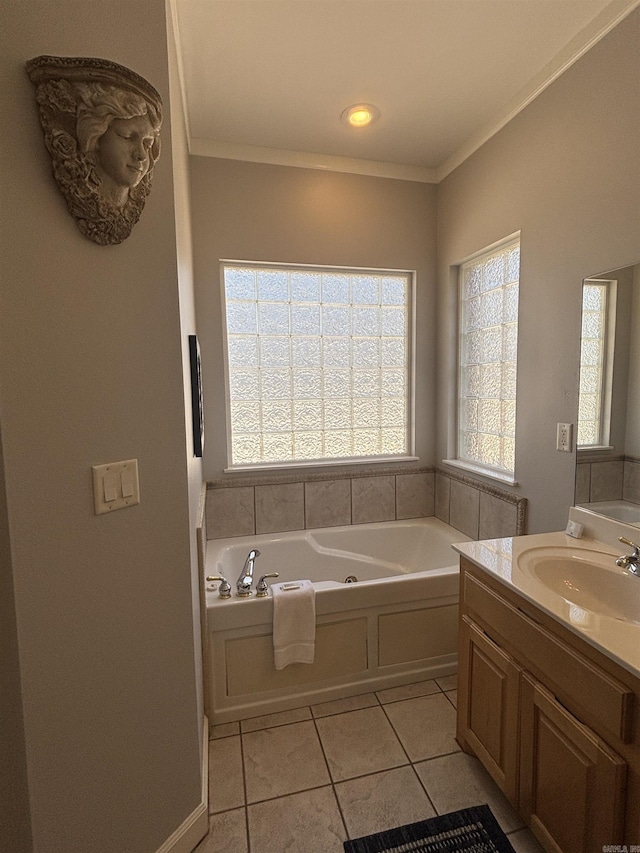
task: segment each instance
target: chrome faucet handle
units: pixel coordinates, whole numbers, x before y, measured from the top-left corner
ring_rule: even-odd
[[[256,586],[256,597],[263,597],[267,596],[269,592],[269,588],[266,582],[266,578],[275,578],[279,577],[279,573],[275,572],[263,575],[260,577]]]
[[[634,558],[640,558],[640,545],[639,545],[625,537],[620,536],[619,541],[633,548],[633,553],[631,556]]]
[[[231,586],[228,580],[223,576],[207,576],[206,579],[208,581],[220,581],[220,585],[218,589],[219,597],[222,599],[227,599],[231,597]]]

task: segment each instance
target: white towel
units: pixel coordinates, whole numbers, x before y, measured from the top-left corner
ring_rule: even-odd
[[[310,580],[271,584],[273,599],[273,636],[275,669],[280,670],[293,663],[313,663],[315,651],[315,590]]]

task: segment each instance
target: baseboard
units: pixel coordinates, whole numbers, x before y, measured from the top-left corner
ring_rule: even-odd
[[[203,721],[203,736],[201,776],[202,780],[201,793],[201,800],[197,807],[160,847],[156,853],[191,853],[208,832],[208,781],[209,725],[206,715]]]

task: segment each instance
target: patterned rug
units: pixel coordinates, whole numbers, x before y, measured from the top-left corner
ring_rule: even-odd
[[[487,805],[480,805],[378,833],[344,842],[344,853],[461,853],[466,850],[475,853],[514,853],[514,849],[510,843]]]

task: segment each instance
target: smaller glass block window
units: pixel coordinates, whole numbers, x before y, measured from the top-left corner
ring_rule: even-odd
[[[608,332],[610,305],[616,281],[588,279],[583,284],[581,358],[577,444],[581,447],[594,447],[607,445],[609,438],[608,390],[611,378],[611,364],[607,356],[608,348]]]
[[[460,313],[459,318],[459,359],[457,457],[461,462],[492,471],[513,475],[515,471],[516,381],[520,246],[518,240],[512,240],[463,264],[459,272]]]
[[[412,273],[400,272],[278,266],[224,262],[222,266],[227,366],[230,467],[299,464],[406,456],[412,452],[410,381]]]

